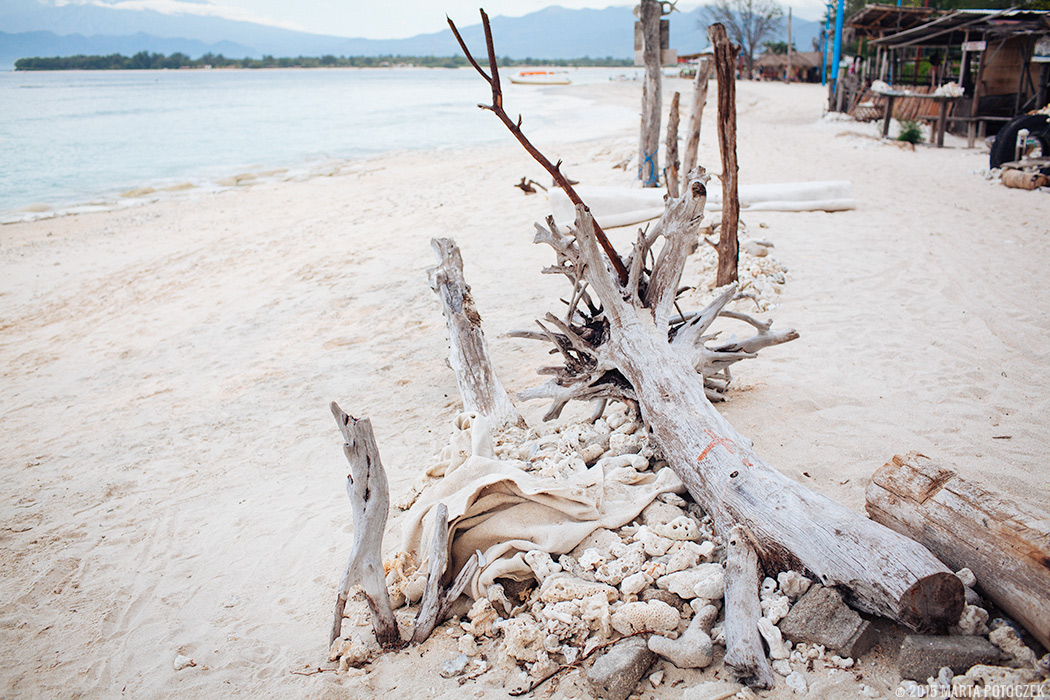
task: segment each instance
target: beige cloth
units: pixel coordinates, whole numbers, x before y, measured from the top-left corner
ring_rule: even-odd
[[[527,551],[540,550],[555,556],[571,551],[589,534],[599,528],[617,528],[629,523],[660,493],[685,491],[682,483],[671,469],[638,473],[630,484],[608,478],[600,464],[575,472],[564,478],[548,477],[525,471],[523,462],[496,459],[474,453],[457,467],[447,472],[440,482],[427,489],[408,513],[404,531],[404,550],[414,552],[422,559],[430,541],[432,509],[443,502],[449,510],[450,565],[446,577],[450,579],[478,549],[484,555],[484,565],[469,586],[470,595],[475,598],[484,596],[487,588],[497,577],[523,580],[533,575],[523,556]],[[474,435],[475,452],[484,441]],[[475,429],[484,430],[485,426],[475,424]]]

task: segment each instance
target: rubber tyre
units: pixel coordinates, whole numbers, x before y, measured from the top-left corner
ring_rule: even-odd
[[[1014,160],[1014,151],[1018,132],[1023,129],[1027,129],[1030,133],[1030,137],[1040,142],[1044,157],[1050,157],[1050,121],[1046,115],[1021,115],[1006,123],[1000,130],[990,150],[990,168],[996,168],[1005,162],[1010,162]]]

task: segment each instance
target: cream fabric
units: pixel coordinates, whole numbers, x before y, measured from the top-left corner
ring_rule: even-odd
[[[684,492],[683,482],[670,469],[639,473],[626,480],[631,483],[609,478],[600,464],[574,472],[563,478],[554,478],[523,470],[525,462],[505,460],[474,454],[455,468],[447,470],[441,481],[427,489],[408,513],[404,531],[404,548],[424,556],[430,539],[432,511],[441,502],[449,509],[450,567],[446,576],[450,579],[476,550],[481,550],[485,563],[467,589],[474,598],[481,597],[496,578],[527,579],[533,574],[522,556],[531,549],[549,552],[554,558],[575,548],[585,537],[598,528],[618,528],[628,523],[662,492]],[[485,441],[474,434],[475,451],[485,452]],[[488,426],[475,424],[474,429],[484,431]],[[617,470],[617,478],[623,478],[624,470]],[[460,417],[456,426],[466,424]]]

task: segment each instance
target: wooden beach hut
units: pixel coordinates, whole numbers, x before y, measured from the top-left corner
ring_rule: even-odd
[[[893,116],[897,118],[932,119],[939,108],[935,101],[921,97],[952,81],[962,86],[963,94],[952,106],[947,120],[954,130],[967,132],[971,146],[988,132],[997,131],[1001,125],[1016,116],[1047,105],[1050,63],[1039,54],[1050,37],[1050,11],[1016,9],[968,9],[931,13],[923,17],[912,11],[920,8],[896,8],[897,13],[883,6],[869,6],[848,20],[847,24],[864,40],[864,71],[868,82],[877,79],[913,96],[895,100]],[[886,101],[870,91],[856,100],[855,105],[885,105]]]
[[[789,62],[787,54],[779,54],[768,51],[755,60],[755,66],[761,78],[767,80],[785,80],[791,82],[821,82],[821,52],[815,51],[805,52],[793,51]]]

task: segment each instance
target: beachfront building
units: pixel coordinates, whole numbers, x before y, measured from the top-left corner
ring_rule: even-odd
[[[818,51],[803,52],[792,51],[789,57],[786,53],[780,54],[768,50],[755,60],[755,66],[760,78],[767,80],[781,80],[791,82],[821,82],[821,63],[822,53]]]
[[[850,112],[861,118],[880,118],[879,108],[887,103],[876,94],[865,90],[876,79],[910,95],[932,94],[952,82],[962,87],[962,96],[952,101],[947,119],[950,129],[968,133],[970,145],[1014,117],[1047,105],[1050,77],[1050,11],[971,9],[937,12],[929,9],[869,5],[845,21],[858,45],[860,88],[849,100]],[[895,118],[928,119],[934,117],[939,107],[935,100],[920,97],[894,100]]]

